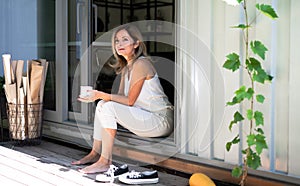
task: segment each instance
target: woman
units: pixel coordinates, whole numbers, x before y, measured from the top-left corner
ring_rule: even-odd
[[[121,73],[121,80],[118,94],[110,94],[95,90],[92,90],[92,96],[87,99],[93,101],[99,99],[103,99],[98,102],[95,112],[94,129],[94,138],[93,147],[90,153],[78,161],[71,163],[75,165],[90,163],[94,163],[80,170],[82,173],[94,173],[107,171],[112,163],[112,151],[118,123],[132,132],[139,136],[146,137],[157,137],[169,135],[173,130],[173,108],[163,91],[156,71],[149,57],[147,58],[146,47],[142,40],[142,35],[136,27],[130,24],[126,24],[119,27],[115,30],[112,36],[112,47],[113,53],[117,61],[113,66],[117,73]],[[88,101],[82,98],[77,98],[81,101]]]

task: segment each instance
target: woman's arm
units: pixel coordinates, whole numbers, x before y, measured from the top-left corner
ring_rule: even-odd
[[[151,73],[152,70],[149,65],[150,64],[149,61],[148,61],[144,59],[139,59],[134,63],[131,75],[131,80],[129,88],[128,97],[128,105],[134,105],[140,93],[143,86],[144,82]]]
[[[128,96],[112,94],[110,96],[110,100],[113,101],[126,105],[131,106],[133,106],[139,95],[142,88],[144,82],[146,78],[142,78],[137,81],[135,81],[131,87],[130,85],[130,89],[128,95]]]
[[[124,78],[125,74],[124,69],[121,75],[121,79],[118,92],[118,95],[124,95],[124,85],[125,87]]]
[[[149,67],[148,62],[144,60],[138,60],[134,63],[131,75],[130,87],[129,88],[128,96],[114,95],[116,94],[111,95],[111,101],[120,102],[118,103],[124,104],[129,106],[133,106],[139,95],[143,86],[144,82],[146,79],[149,73],[150,68]],[[124,78],[128,78],[129,77],[124,76]]]
[[[126,105],[130,106],[134,105],[134,104],[138,97],[140,93],[145,80],[149,78],[154,76],[155,73],[149,63],[144,60],[139,60],[134,63],[131,75],[131,79],[129,91],[128,96],[121,95],[117,94],[110,94],[100,91],[95,90],[91,90],[94,94],[93,98],[89,98],[92,99],[102,99],[106,101],[113,101]],[[124,89],[124,81],[120,80],[123,87]],[[124,76],[123,76],[122,78],[128,78]]]

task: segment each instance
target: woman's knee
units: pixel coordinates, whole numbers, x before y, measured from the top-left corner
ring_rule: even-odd
[[[96,108],[99,112],[103,114],[107,114],[111,115],[111,114],[115,113],[114,108],[114,106],[115,102],[109,101],[108,102],[104,102],[100,105],[97,105],[97,108]]]
[[[97,103],[96,108],[101,108],[104,103],[107,103],[103,100],[101,100]]]
[[[103,110],[104,109],[112,109],[114,107],[114,103],[116,102],[110,101],[106,102],[102,105]]]
[[[98,102],[96,109],[101,112],[104,110],[108,110],[112,108],[113,107],[113,103],[115,102],[110,101],[106,101],[102,100]]]

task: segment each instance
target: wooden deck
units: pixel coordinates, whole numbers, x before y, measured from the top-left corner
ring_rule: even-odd
[[[90,185],[88,186],[97,185],[127,185],[121,183],[116,179],[113,184],[96,182],[94,181],[96,174],[88,174],[90,175],[83,174],[77,171],[81,166],[74,166],[70,164],[71,161],[76,160],[88,153],[83,149],[75,148],[71,146],[62,145],[48,141],[42,141],[40,145],[32,146],[16,146],[9,142],[2,142],[0,148],[0,181],[1,185],[15,186],[20,185],[40,185],[38,186],[57,185],[69,186],[76,185]],[[181,177],[169,174],[163,172],[159,172],[160,182],[155,186],[184,186],[188,185],[188,179]],[[135,170],[140,171],[147,170],[147,168],[137,166],[133,164],[129,164],[126,162],[129,166],[130,170]],[[115,163],[124,163],[119,160]]]

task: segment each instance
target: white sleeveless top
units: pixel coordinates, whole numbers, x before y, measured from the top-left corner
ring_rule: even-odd
[[[140,93],[134,105],[133,106],[141,108],[148,111],[153,112],[161,111],[165,109],[170,108],[172,109],[173,107],[169,101],[168,102],[168,98],[165,94],[159,80],[157,73],[151,79],[145,80]],[[131,77],[128,79],[128,74],[126,73],[124,79],[125,77],[124,95],[128,96],[129,89]]]

